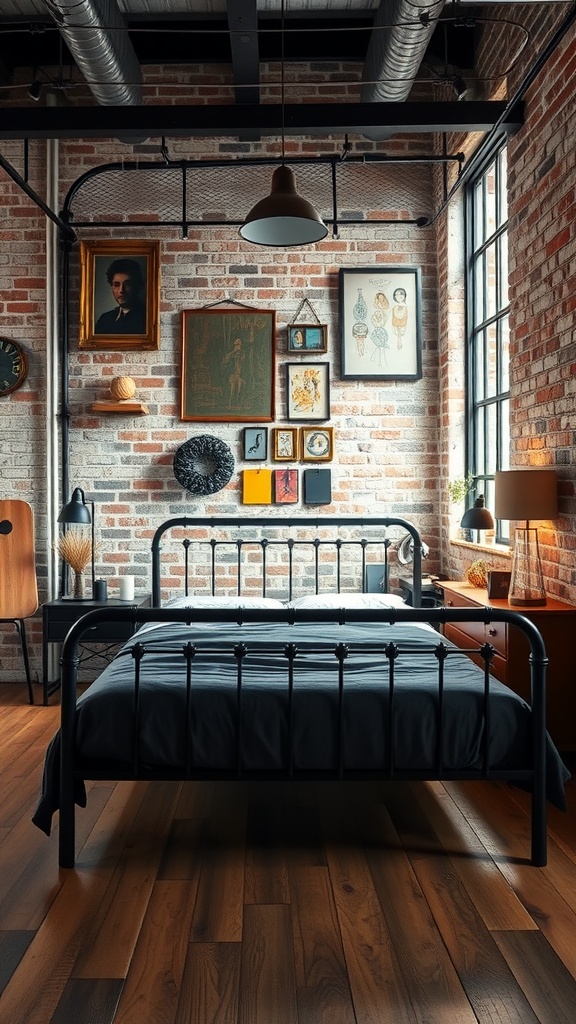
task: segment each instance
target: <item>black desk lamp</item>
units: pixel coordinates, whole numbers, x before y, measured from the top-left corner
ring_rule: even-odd
[[[84,491],[80,488],[75,488],[72,494],[70,501],[65,504],[61,510],[57,521],[66,525],[91,525],[91,567],[92,589],[92,597],[94,597],[95,577],[95,518],[94,501],[89,502],[90,508],[87,506]]]
[[[466,511],[461,520],[460,526],[465,529],[477,530],[477,542],[480,543],[480,531],[489,530],[494,529],[494,522],[492,514],[485,506],[485,502],[484,495],[479,495],[473,506]]]

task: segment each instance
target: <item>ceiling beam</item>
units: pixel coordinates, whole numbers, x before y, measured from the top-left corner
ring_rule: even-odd
[[[124,142],[145,137],[252,137],[256,128],[262,136],[282,136],[282,105],[243,105],[188,105],[3,108],[0,123],[0,139],[97,138],[121,137]],[[425,134],[441,132],[484,132],[492,129],[501,118],[505,118],[499,126],[506,133],[515,133],[523,125],[523,105],[519,103],[507,114],[505,101],[376,103],[286,104],[284,108],[284,132],[290,136],[316,136],[353,134],[384,138],[396,134]]]
[[[259,104],[259,50],[257,5],[256,0],[227,0],[227,12],[232,64],[236,103],[247,104]]]

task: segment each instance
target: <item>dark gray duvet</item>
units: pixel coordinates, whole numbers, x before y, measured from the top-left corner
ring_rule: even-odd
[[[339,754],[338,723],[338,667],[333,648],[339,643],[346,642],[343,730],[343,761],[345,770],[381,771],[389,766],[389,662],[383,649],[391,639],[399,648],[395,663],[393,751],[394,769],[435,773],[437,761],[438,665],[433,649],[442,638],[430,628],[412,625],[346,624],[307,622],[289,626],[285,623],[247,624],[166,624],[143,628],[78,700],[75,759],[86,779],[104,773],[120,778],[130,777],[133,756],[134,726],[133,662],[130,653],[137,642],[147,650],[142,662],[138,750],[141,775],[185,770],[187,739],[192,770],[229,771],[236,767],[237,661],[232,652],[233,643],[247,644],[248,652],[243,662],[241,759],[243,771],[278,772],[288,767],[288,668],[282,651],[288,640],[297,644],[292,715],[293,768],[298,771],[337,771]],[[479,770],[482,764],[484,675],[467,657],[450,647],[445,665],[443,766],[446,771]],[[497,680],[491,679],[489,757],[492,770],[530,768],[530,706]],[[58,808],[59,733],[47,752],[41,800],[32,821],[49,834],[53,811]],[[551,741],[547,745],[547,794],[559,806],[564,806],[564,784],[569,775]],[[186,710],[185,665],[181,647],[189,642],[195,643],[189,715]],[[86,802],[82,784],[78,785],[78,803]]]

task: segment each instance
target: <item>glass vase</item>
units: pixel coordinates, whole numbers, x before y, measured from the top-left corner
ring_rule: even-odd
[[[73,595],[75,599],[80,600],[85,597],[85,586],[84,575],[82,571],[74,571],[74,584]]]

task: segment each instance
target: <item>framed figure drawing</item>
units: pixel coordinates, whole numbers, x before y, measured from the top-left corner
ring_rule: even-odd
[[[341,269],[339,273],[341,352],[341,379],[417,380],[422,377],[421,328],[421,292],[420,269],[416,267],[376,267],[368,269]]]
[[[298,428],[281,427],[273,430],[274,445],[273,450],[273,456],[275,460],[280,461],[296,460],[298,457]]]
[[[287,419],[292,420],[327,420],[330,414],[329,372],[330,366],[329,362],[299,362],[286,364],[287,376]]]
[[[247,461],[264,461],[267,457],[267,443],[268,429],[261,426],[259,427],[248,427],[244,428],[243,441],[243,458]]]
[[[81,270],[79,347],[93,349],[158,349],[160,341],[159,312],[160,284],[160,241],[112,240],[80,241],[80,258]]]
[[[298,469],[282,468],[273,471],[274,493],[274,502],[278,504],[293,504],[298,502]]]
[[[268,422],[274,419],[275,405],[275,312],[235,308],[186,310],[182,314],[181,413],[181,420],[233,422],[237,421]]]

